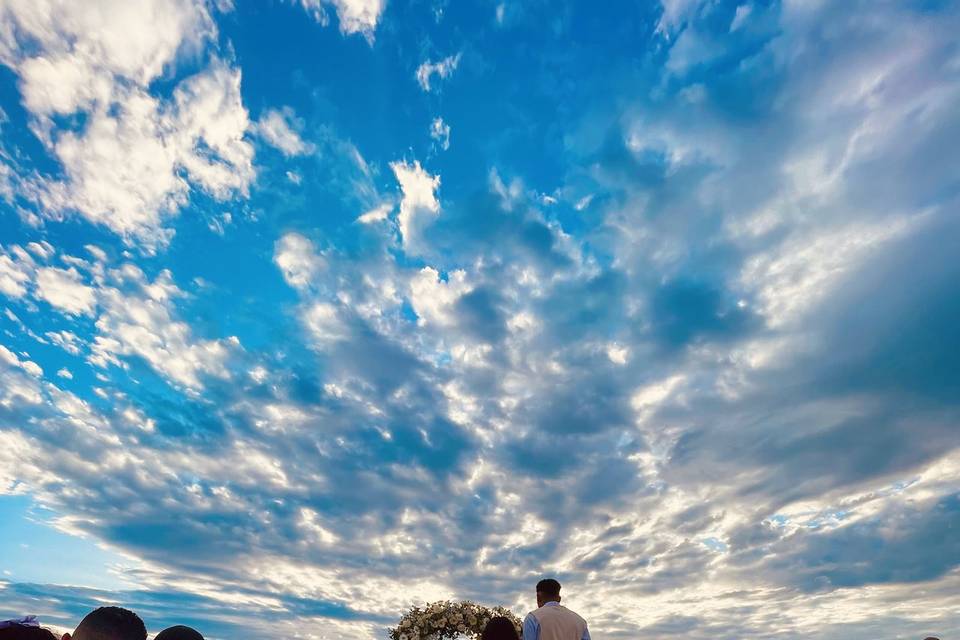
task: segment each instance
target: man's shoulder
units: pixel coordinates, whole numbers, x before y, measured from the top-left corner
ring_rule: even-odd
[[[581,621],[585,624],[586,624],[586,622],[584,618],[572,610],[568,608],[564,607],[561,606],[562,609],[569,614],[575,617]]]
[[[530,613],[526,615],[536,618],[545,614],[548,615],[566,615],[574,617],[582,622],[586,624],[585,619],[575,612],[565,606],[553,604],[555,605],[546,605],[530,612]]]

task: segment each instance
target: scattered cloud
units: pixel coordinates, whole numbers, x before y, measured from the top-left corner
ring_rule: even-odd
[[[451,129],[449,125],[444,122],[442,118],[438,117],[432,121],[430,129],[430,136],[440,145],[443,150],[449,150]]]
[[[410,281],[410,295],[413,306],[419,317],[418,323],[425,325],[429,324],[442,326],[455,324],[457,318],[454,312],[454,305],[460,298],[472,288],[466,281],[466,273],[461,270],[451,273],[445,280],[441,280],[437,271],[429,267],[424,267]]]
[[[298,133],[303,127],[303,121],[298,119],[288,106],[280,110],[274,109],[267,110],[261,117],[256,126],[257,133],[269,144],[277,148],[287,157],[306,154],[312,152],[313,146],[303,141]]]
[[[419,161],[415,161],[411,164],[405,161],[398,161],[390,164],[402,193],[397,221],[405,250],[412,253],[422,250],[422,231],[440,212],[440,205],[436,197],[436,192],[440,185],[440,176],[430,174],[421,167]]]
[[[90,363],[102,368],[112,365],[123,365],[121,357],[139,357],[172,383],[194,393],[203,388],[201,374],[228,379],[231,373],[225,364],[231,353],[240,348],[239,340],[232,336],[225,339],[203,340],[194,338],[190,326],[176,318],[172,303],[185,294],[174,284],[171,272],[164,270],[152,281],[136,267],[128,264],[109,274],[115,287],[105,287],[100,292],[100,303],[104,309],[95,322],[98,333],[91,345]]]
[[[363,213],[357,218],[357,222],[364,224],[371,224],[382,221],[387,219],[389,215],[394,209],[394,203],[387,202],[379,205]]]
[[[749,18],[752,12],[753,7],[749,4],[745,4],[737,7],[732,21],[730,25],[730,32],[733,32],[743,27],[743,26]]]
[[[345,34],[351,34],[360,33],[372,41],[378,23],[385,8],[386,0],[300,0],[300,4],[321,24],[326,24],[328,19],[324,9],[324,5],[332,5],[336,12],[340,27],[340,31]]]
[[[287,283],[296,288],[304,288],[310,285],[314,278],[324,267],[324,260],[316,254],[313,243],[305,237],[296,233],[288,233],[279,240],[275,249],[274,261],[281,270]]]
[[[671,37],[686,21],[693,17],[700,8],[704,0],[660,0],[661,10],[661,14],[656,29],[657,32],[667,37]]]
[[[66,270],[52,267],[46,267],[38,270],[36,276],[36,285],[37,297],[57,308],[71,314],[92,315],[95,304],[95,297],[94,290],[83,283],[79,274],[74,267]]]
[[[53,344],[58,346],[71,355],[78,355],[81,353],[82,341],[77,335],[70,331],[65,330],[59,331],[51,331],[44,334],[47,339]]]
[[[452,55],[435,62],[428,61],[421,63],[416,72],[416,79],[423,91],[428,92],[432,91],[431,82],[431,78],[435,76],[441,79],[449,78],[458,67],[462,53],[457,53],[456,55]]]
[[[216,35],[216,29],[203,3],[181,0],[172,4],[140,0],[101,11],[89,11],[87,6],[56,2],[30,8],[21,4],[6,7],[0,15],[4,35],[0,47],[0,60],[19,75],[24,104],[34,118],[34,128],[49,153],[63,166],[63,177],[36,176],[27,180],[24,195],[33,200],[43,216],[73,211],[151,249],[166,243],[171,235],[162,222],[186,203],[191,182],[220,200],[234,193],[245,194],[253,178],[252,148],[243,138],[249,122],[239,93],[240,73],[215,58],[207,68],[179,83],[168,101],[150,93],[150,85],[175,62],[179,51],[199,50]],[[85,123],[78,129],[60,126],[58,118],[82,113]]]

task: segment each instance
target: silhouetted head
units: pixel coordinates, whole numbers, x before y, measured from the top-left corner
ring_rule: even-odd
[[[80,623],[72,636],[71,640],[146,640],[147,635],[144,623],[135,613],[120,607],[109,606],[99,608],[89,613]]]
[[[163,630],[153,640],[204,640],[203,636],[193,628],[181,625],[176,625]]]
[[[41,627],[16,624],[11,624],[0,629],[0,640],[59,640],[54,633]]]
[[[537,583],[536,590],[538,607],[542,607],[546,602],[561,602],[560,594],[561,586],[557,580],[553,579],[544,579]]]
[[[481,640],[520,640],[513,623],[507,617],[498,616],[490,619],[482,633]]]

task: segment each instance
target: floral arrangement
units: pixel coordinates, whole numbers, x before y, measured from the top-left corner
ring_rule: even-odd
[[[402,617],[398,625],[390,631],[390,640],[434,640],[453,639],[463,636],[476,639],[480,637],[488,621],[493,617],[502,616],[512,621],[519,635],[521,631],[521,621],[508,609],[501,607],[488,608],[468,601],[441,601],[428,604],[424,607],[414,607]]]

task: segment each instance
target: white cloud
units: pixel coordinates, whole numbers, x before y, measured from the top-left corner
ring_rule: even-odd
[[[702,0],[660,0],[662,12],[656,28],[657,32],[669,37],[688,19],[692,16],[699,7]]]
[[[322,257],[318,255],[312,242],[305,237],[297,233],[287,233],[276,244],[274,255],[274,261],[281,270],[284,278],[292,287],[303,289],[310,285],[314,278],[323,268],[325,263]]]
[[[324,545],[330,545],[339,541],[339,536],[322,526],[320,523],[322,516],[314,510],[309,508],[300,508],[300,526],[310,539],[312,538]]]
[[[412,306],[419,317],[418,324],[437,326],[449,326],[454,323],[453,306],[460,297],[472,289],[466,278],[466,273],[462,270],[452,271],[446,281],[442,281],[437,270],[431,267],[424,267],[410,279],[410,298]]]
[[[215,33],[215,28],[204,4],[188,0],[139,0],[103,2],[97,7],[65,0],[52,0],[45,2],[8,2],[0,11],[0,60],[20,73],[25,104],[30,110],[38,114],[67,113],[88,109],[94,103],[110,100],[119,88],[114,79],[120,79],[144,87],[159,76],[181,48],[197,48]]]
[[[345,339],[348,335],[347,327],[341,318],[337,307],[332,304],[324,302],[317,302],[308,308],[303,316],[304,322],[314,338],[318,341],[319,345],[324,346]]]
[[[385,7],[385,0],[300,0],[301,6],[306,10],[321,24],[326,24],[327,20],[323,4],[332,4],[337,14],[340,26],[340,31],[345,34],[361,33],[371,41],[376,28]]]
[[[404,161],[390,163],[391,167],[401,188],[402,194],[398,223],[405,250],[418,252],[419,236],[423,228],[434,218],[439,215],[439,203],[435,194],[440,184],[440,177],[428,174],[416,160],[412,165]]]
[[[165,243],[172,233],[162,228],[163,219],[173,214],[186,201],[191,181],[219,199],[245,194],[254,176],[251,145],[242,139],[249,123],[239,93],[240,74],[219,61],[177,85],[171,101],[150,95],[149,86],[174,61],[179,50],[197,50],[212,39],[216,30],[204,4],[188,1],[133,0],[129,2],[106,2],[96,11],[87,4],[56,0],[46,3],[15,3],[0,9],[0,60],[19,74],[25,105],[32,112],[45,145],[63,166],[65,180],[35,178],[28,194],[47,215],[74,210],[91,221],[106,226],[126,239],[140,241],[149,249]],[[81,130],[59,129],[51,115],[84,112],[87,121]]]
[[[10,366],[20,367],[20,361],[18,357],[4,345],[0,345],[0,360]]]
[[[692,68],[709,61],[717,56],[722,50],[716,42],[705,36],[697,29],[689,27],[682,31],[671,47],[668,59],[664,67],[669,71],[680,76]]]
[[[281,151],[285,155],[289,157],[308,153],[312,151],[313,145],[305,143],[301,138],[297,131],[303,127],[302,121],[296,117],[292,109],[285,107],[281,110],[270,109],[261,117],[256,126],[257,133],[267,142]]]
[[[92,315],[96,304],[95,293],[94,289],[84,284],[80,275],[75,268],[63,269],[51,267],[38,269],[36,276],[36,294],[38,298],[44,300],[53,306],[73,315]]]
[[[372,34],[384,9],[385,0],[333,0],[339,18],[342,31],[346,33],[357,33]]]
[[[428,92],[431,90],[431,77],[435,75],[442,79],[450,77],[459,64],[461,54],[457,53],[434,63],[428,61],[421,64],[416,71],[416,78],[422,89]]]
[[[741,283],[757,292],[760,311],[770,326],[779,327],[799,319],[843,280],[845,274],[884,244],[902,235],[923,219],[895,219],[877,224],[864,223],[851,225],[847,228],[818,231],[807,234],[800,233],[768,251],[754,256],[747,261],[740,275]]]
[[[44,334],[52,343],[63,349],[68,353],[72,355],[79,355],[81,341],[79,337],[72,332],[65,330],[55,332],[51,331]]]
[[[0,293],[13,298],[19,298],[25,295],[27,291],[26,286],[29,282],[31,277],[26,265],[20,261],[16,261],[10,256],[4,253],[0,253]]]
[[[138,237],[154,244],[162,244],[169,238],[159,230],[162,216],[172,213],[183,202],[189,185],[175,173],[174,151],[164,144],[157,112],[160,104],[154,99],[144,93],[131,95],[113,114],[103,111],[91,114],[86,130],[79,134],[68,131],[56,144],[56,154],[63,164],[68,178],[67,182],[49,185],[45,203],[57,210],[74,208],[91,221],[106,226],[126,238]]]
[[[43,370],[40,366],[33,362],[28,360],[21,361],[21,366],[27,373],[36,378],[40,378],[43,374]]]
[[[201,388],[200,374],[205,374],[225,378],[229,376],[225,361],[240,344],[236,337],[214,340],[195,339],[190,326],[177,318],[173,302],[185,295],[175,284],[169,271],[164,270],[151,282],[137,266],[128,263],[116,269],[105,270],[102,263],[90,264],[69,255],[60,256],[63,262],[80,265],[93,275],[88,283],[77,268],[36,267],[28,253],[16,244],[0,255],[17,257],[13,264],[28,276],[23,290],[68,314],[94,316],[97,333],[89,347],[88,361],[98,367],[125,366],[122,357],[140,357],[159,373],[192,393]],[[85,342],[70,330],[46,332],[45,337],[71,355],[79,355]]]
[[[94,257],[94,260],[100,263],[105,263],[108,258],[106,252],[97,246],[88,244],[83,247]]]
[[[25,371],[30,375],[36,378],[42,377],[43,373],[42,368],[35,363],[29,360],[21,360],[18,356],[3,345],[0,345],[0,362],[3,362],[10,366],[19,368]]]
[[[607,355],[610,361],[616,364],[622,365],[627,363],[630,355],[630,350],[628,347],[615,343],[610,343],[606,348]]]
[[[226,234],[226,230],[233,222],[233,215],[229,212],[225,212],[217,216],[210,218],[207,225],[210,231],[220,236],[224,236]]]
[[[516,205],[524,200],[525,192],[523,183],[519,178],[515,177],[510,181],[509,185],[505,183],[495,167],[490,170],[488,177],[489,185],[492,192],[499,196],[503,208],[508,211],[512,211]]]
[[[66,367],[59,369],[56,373],[57,376],[66,379],[73,379],[73,375]]]
[[[515,314],[508,319],[506,323],[507,328],[512,332],[519,333],[535,330],[539,328],[541,324],[537,317],[531,313],[526,311],[522,311]]]
[[[745,4],[737,7],[735,14],[730,26],[730,32],[734,32],[742,27],[751,14],[753,9],[752,5]]]
[[[48,241],[41,241],[39,242],[30,242],[26,245],[27,250],[42,260],[48,260],[55,252],[54,248]]]
[[[213,63],[207,70],[184,81],[176,88],[174,117],[166,120],[165,125],[174,132],[168,139],[174,142],[176,165],[185,168],[192,178],[217,199],[223,200],[236,192],[246,196],[248,187],[254,178],[252,146],[243,138],[249,124],[248,114],[242,103],[240,89],[241,78],[240,71],[218,61]]]
[[[444,150],[449,149],[451,129],[449,125],[445,123],[441,117],[437,117],[431,122],[430,134],[431,138],[437,141]]]
[[[85,261],[67,255],[62,259],[72,266],[66,269],[54,267],[39,267],[30,253],[18,245],[12,245],[7,251],[0,247],[0,293],[13,298],[21,298],[29,293],[35,299],[44,301],[61,311],[73,315],[92,315],[96,304],[95,290],[84,283],[81,274],[74,265],[86,265]],[[30,243],[27,247],[47,259],[53,254],[52,246],[48,250],[46,244]]]
[[[385,202],[369,210],[362,214],[357,218],[357,222],[364,224],[372,224],[381,221],[386,220],[394,207],[394,204],[390,202]]]
[[[241,345],[236,337],[213,340],[204,340],[195,338],[190,326],[177,318],[172,305],[174,300],[184,295],[174,283],[169,271],[163,270],[151,283],[139,268],[129,264],[110,273],[117,285],[123,288],[105,287],[100,291],[100,304],[102,311],[96,322],[96,327],[99,333],[94,340],[88,360],[96,366],[105,367],[109,365],[122,366],[121,357],[133,356],[141,358],[160,374],[192,393],[202,388],[201,373],[226,379],[230,377],[226,364],[227,358]]]

